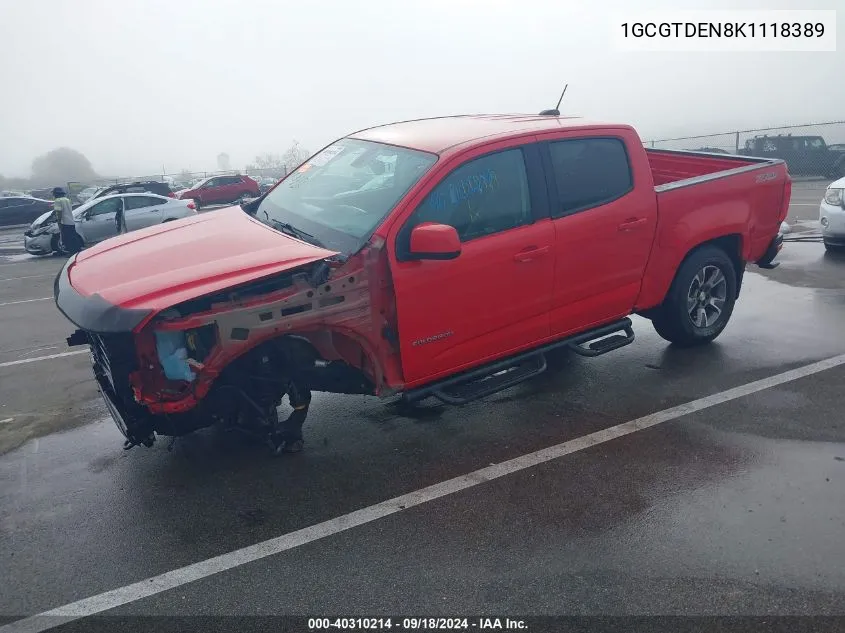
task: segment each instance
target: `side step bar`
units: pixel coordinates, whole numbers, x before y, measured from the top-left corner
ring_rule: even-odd
[[[574,352],[582,356],[595,357],[631,344],[635,338],[630,319],[626,319],[628,323],[620,327],[615,327],[609,332],[601,334],[596,331],[586,333],[582,335],[576,335],[568,344],[569,348]]]
[[[521,362],[510,367],[477,379],[435,389],[431,394],[446,404],[459,405],[464,404],[493,394],[526,381],[544,372],[547,367],[545,356],[541,353],[537,353]]]
[[[410,403],[432,396],[447,404],[460,405],[488,396],[526,381],[543,373],[547,367],[545,352],[565,347],[582,356],[595,357],[632,343],[635,339],[630,318],[625,318],[618,321],[517,355],[504,360],[495,362],[405,393],[402,397],[403,401]]]

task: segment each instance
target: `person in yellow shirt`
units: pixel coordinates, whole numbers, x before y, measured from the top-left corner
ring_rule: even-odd
[[[65,192],[61,187],[54,187],[53,192],[54,202],[53,207],[60,230],[61,246],[62,250],[69,254],[77,253],[83,247],[83,242],[76,230],[73,214],[72,204]]]

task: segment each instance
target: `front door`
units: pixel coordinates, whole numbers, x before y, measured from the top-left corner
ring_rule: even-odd
[[[402,365],[406,384],[430,380],[530,347],[549,336],[548,313],[554,261],[553,254],[554,229],[547,215],[547,200],[537,145],[513,146],[470,158],[445,175],[426,196],[401,228],[392,246],[391,266],[397,307]],[[407,255],[412,227],[424,222],[436,222],[456,227],[462,243],[462,253],[454,260],[409,261]]]
[[[542,146],[552,191],[551,213],[555,231],[555,269],[550,321],[551,335],[561,336],[625,316],[630,313],[637,299],[656,230],[657,218],[656,196],[645,161],[635,166],[629,161],[625,143],[638,143],[633,135],[616,137],[572,137],[553,140]]]
[[[201,197],[203,205],[218,204],[221,200],[221,193],[223,189],[222,183],[224,179],[221,177],[215,177],[205,183],[202,188]]]
[[[117,226],[116,221],[118,212],[122,210],[122,197],[111,197],[97,203],[88,210],[82,220],[76,222],[77,230],[82,237],[86,245],[94,244],[117,234]]]

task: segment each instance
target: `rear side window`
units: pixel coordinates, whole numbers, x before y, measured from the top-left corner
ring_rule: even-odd
[[[633,181],[630,165],[624,143],[618,138],[590,138],[560,141],[549,143],[551,162],[561,207],[553,210],[552,217],[559,217],[585,210],[611,202],[625,195],[633,189]]]
[[[453,171],[429,193],[415,213],[409,227],[406,227],[407,240],[413,227],[425,222],[435,222],[454,226],[463,242],[531,223],[532,219],[528,180],[522,149],[511,149],[488,155],[472,160]]]
[[[126,210],[137,209],[157,205],[163,203],[160,199],[146,196],[129,196],[125,198],[125,206]]]

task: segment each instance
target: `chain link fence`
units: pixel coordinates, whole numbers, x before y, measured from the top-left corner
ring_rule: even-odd
[[[650,140],[643,143],[647,147],[662,149],[692,150],[784,159],[787,164],[791,175],[812,178],[829,179],[845,177],[845,121],[830,122],[735,131],[713,134]]]

